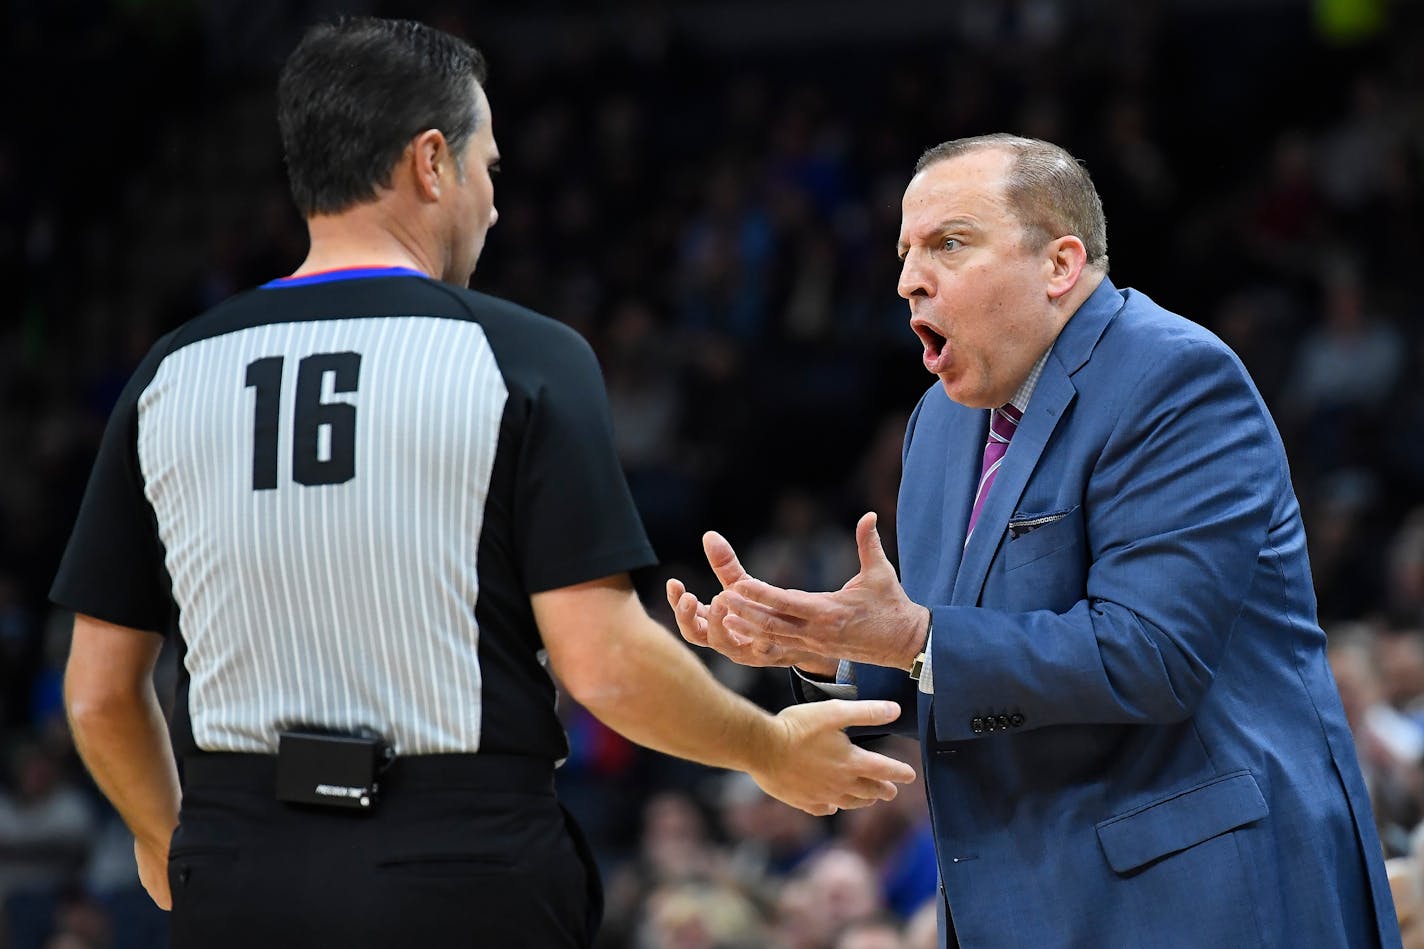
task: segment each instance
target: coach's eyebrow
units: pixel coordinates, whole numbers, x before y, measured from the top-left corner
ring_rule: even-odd
[[[970,218],[960,217],[954,217],[941,222],[921,233],[939,240],[953,233],[978,233],[981,229],[975,220]],[[897,243],[896,249],[897,257],[903,260],[909,248],[909,244],[902,240]]]

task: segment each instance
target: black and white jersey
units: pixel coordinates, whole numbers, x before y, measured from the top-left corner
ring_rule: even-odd
[[[180,634],[182,669],[173,729],[177,751],[275,752],[277,733],[295,725],[377,729],[403,754],[498,752],[561,758],[566,752],[529,595],[649,565],[655,560],[615,456],[605,392],[594,355],[583,339],[563,325],[510,303],[400,269],[339,271],[276,282],[228,300],[161,340],[143,362],[115,407],[51,597],[65,607],[120,625]]]

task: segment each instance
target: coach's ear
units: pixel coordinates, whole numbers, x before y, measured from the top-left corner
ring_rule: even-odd
[[[1072,235],[1065,235],[1049,242],[1045,248],[1044,271],[1047,279],[1045,288],[1048,298],[1055,301],[1071,291],[1076,285],[1087,262],[1086,248],[1081,239]]]

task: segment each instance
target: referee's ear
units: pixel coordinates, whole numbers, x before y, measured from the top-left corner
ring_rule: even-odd
[[[403,177],[408,176],[422,202],[436,203],[440,200],[443,192],[457,185],[460,172],[453,153],[443,133],[437,129],[429,129],[414,137],[401,156],[391,176],[393,185],[399,189]]]

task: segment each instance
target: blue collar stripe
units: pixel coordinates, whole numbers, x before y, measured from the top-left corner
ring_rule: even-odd
[[[344,268],[319,272],[297,277],[278,278],[261,285],[262,289],[280,288],[324,283],[337,281],[386,277],[411,276],[426,278],[425,274],[412,268],[395,266],[397,267],[366,267]]]

